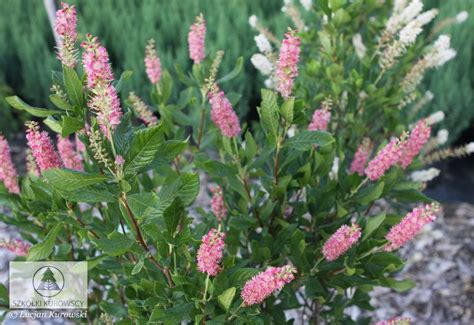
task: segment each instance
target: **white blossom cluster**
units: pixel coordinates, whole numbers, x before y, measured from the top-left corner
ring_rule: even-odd
[[[387,23],[386,29],[382,37],[382,43],[391,39],[398,33],[398,39],[396,39],[386,47],[380,60],[380,64],[383,69],[388,69],[395,63],[397,58],[401,56],[406,50],[407,48],[415,43],[418,36],[423,30],[423,26],[431,22],[438,15],[438,10],[434,9],[421,13],[424,4],[419,0],[412,0],[407,6],[406,1],[395,1],[394,6],[394,11]]]
[[[353,45],[357,56],[361,59],[365,56],[367,49],[363,42],[362,37],[360,33],[356,33],[358,34],[353,35],[352,40]]]
[[[440,170],[436,168],[430,168],[426,170],[421,170],[413,172],[410,177],[413,181],[418,182],[427,182],[432,180],[438,176],[439,176],[440,172]]]
[[[445,129],[442,129],[438,131],[436,137],[437,144],[440,146],[445,144],[448,140],[449,136],[449,131]]]
[[[445,116],[445,113],[442,111],[438,111],[428,116],[426,120],[429,125],[433,125],[438,123],[444,120]]]

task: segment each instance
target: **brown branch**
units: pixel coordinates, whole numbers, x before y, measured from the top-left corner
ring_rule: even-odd
[[[149,258],[158,269],[164,274],[167,279],[168,283],[170,287],[174,286],[169,270],[169,269],[160,265],[153,255],[150,249],[146,243],[141,232],[139,225],[134,217],[132,212],[126,199],[125,195],[123,195],[120,200],[125,208],[129,219],[134,229],[135,235],[136,233],[136,238],[139,242],[142,247],[149,253]]]

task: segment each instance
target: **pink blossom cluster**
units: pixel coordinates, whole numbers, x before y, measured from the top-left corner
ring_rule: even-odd
[[[359,146],[354,155],[354,157],[351,164],[350,171],[351,174],[357,173],[361,176],[363,176],[367,161],[370,155],[371,150],[370,141],[363,141]]]
[[[282,267],[268,267],[265,271],[258,274],[250,280],[246,282],[242,290],[241,295],[245,306],[249,306],[262,303],[264,300],[275,292],[282,289],[284,285],[289,283],[294,280],[295,276],[293,275],[298,271],[291,265],[287,265]]]
[[[84,143],[80,140],[79,136],[79,132],[77,132],[75,134],[75,139],[76,151],[80,153],[86,152],[85,151],[86,149]],[[86,133],[86,129],[84,129],[80,131],[82,133]]]
[[[402,152],[400,148],[400,139],[393,139],[379,151],[375,157],[368,164],[367,168],[365,169],[365,173],[370,180],[375,181],[384,175],[386,171],[390,169],[393,165],[397,164],[401,157]]]
[[[87,36],[87,41],[84,41],[81,45],[85,51],[83,52],[82,59],[84,70],[87,76],[87,85],[89,89],[93,89],[100,84],[107,84],[114,79],[112,69],[109,60],[109,56],[107,50],[99,42],[97,37],[92,37],[89,33]]]
[[[130,103],[133,108],[137,113],[139,117],[147,126],[151,126],[155,125],[159,122],[158,121],[157,117],[153,115],[153,113],[150,109],[144,102],[144,101],[133,92],[131,92],[128,99]]]
[[[226,97],[223,91],[220,91],[216,86],[215,89],[209,93],[209,100],[211,107],[211,118],[214,123],[220,130],[225,137],[231,138],[239,135],[241,130],[239,121],[238,117],[234,111],[230,102]]]
[[[87,81],[88,87],[92,94],[91,98],[88,103],[89,107],[97,113],[97,120],[103,133],[110,138],[109,129],[115,129],[120,122],[122,111],[119,98],[116,90],[111,83],[113,79],[113,75],[107,51],[99,42],[97,37],[87,36],[87,41],[82,43],[82,46],[85,50],[83,54],[83,63],[84,69],[87,75]]]
[[[24,256],[28,255],[31,245],[28,243],[19,239],[15,239],[15,240],[6,241],[4,240],[0,240],[0,248],[4,248],[8,250],[18,256]]]
[[[198,270],[203,273],[206,273],[210,276],[215,276],[221,271],[220,263],[223,257],[224,241],[225,237],[225,233],[213,228],[209,232],[207,235],[203,236],[201,245],[199,248],[197,255],[197,260]]]
[[[61,3],[61,9],[56,11],[56,17],[54,29],[56,33],[59,37],[62,43],[59,45],[58,58],[63,64],[72,68],[77,64],[76,55],[76,51],[74,47],[77,37],[77,15],[75,6],[71,6],[65,3]]]
[[[149,79],[152,84],[156,84],[160,81],[161,75],[161,63],[157,53],[154,40],[150,39],[146,47],[146,53],[144,61],[145,62],[146,72]]]
[[[4,181],[3,182],[6,188],[10,193],[19,193],[20,191],[18,184],[17,177],[17,173],[13,163],[10,150],[10,146],[4,136],[0,133],[0,181]]]
[[[97,120],[100,126],[103,133],[109,136],[108,132],[108,128],[114,129],[120,122],[122,115],[122,111],[119,98],[116,89],[110,84],[105,87],[101,87],[93,90],[94,94],[88,103],[89,107],[96,112],[97,116]]]
[[[204,60],[205,56],[205,45],[206,27],[206,23],[202,14],[197,16],[194,24],[192,24],[189,31],[188,35],[189,57],[193,60],[195,64],[200,64]]]
[[[299,37],[295,36],[295,31],[290,31],[285,34],[285,38],[282,43],[280,50],[279,59],[276,71],[277,89],[285,99],[291,96],[294,80],[298,74],[298,70],[297,65],[299,61],[300,51],[300,45],[301,41]]]
[[[345,225],[342,226],[327,240],[322,249],[322,252],[325,258],[329,261],[333,261],[350,249],[359,239],[361,236],[361,230],[359,225],[354,222],[351,226]]]
[[[317,109],[313,114],[312,120],[308,127],[309,132],[310,131],[326,131],[331,118],[331,114],[330,110],[326,109],[322,108],[324,109]]]
[[[211,207],[214,214],[219,223],[226,217],[227,213],[227,209],[225,205],[222,188],[219,186],[217,186],[210,189],[213,195],[211,201]]]
[[[385,245],[385,251],[392,251],[397,249],[409,241],[419,233],[423,226],[435,220],[436,216],[435,213],[440,209],[436,203],[431,205],[427,205],[423,207],[416,208],[406,215],[397,225],[393,226],[385,237],[390,242]]]
[[[26,132],[27,144],[31,150],[32,154],[35,159],[37,165],[41,172],[49,169],[62,167],[61,159],[56,151],[52,142],[47,132],[45,131],[40,131],[38,124],[35,122],[27,122],[27,126],[28,128]]]
[[[429,139],[431,132],[431,128],[425,120],[419,121],[411,132],[409,137],[405,143],[401,148],[402,152],[399,162],[400,165],[405,169],[410,165],[413,160],[415,156],[417,156],[423,147]]]
[[[84,169],[82,158],[80,154],[76,151],[73,142],[68,138],[64,138],[59,135],[57,137],[57,145],[59,154],[62,161],[65,167],[74,170],[83,171]]]

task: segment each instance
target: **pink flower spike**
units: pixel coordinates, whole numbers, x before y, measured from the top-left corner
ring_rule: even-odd
[[[249,306],[262,303],[264,300],[275,292],[282,289],[284,285],[289,283],[294,280],[295,276],[293,275],[298,271],[291,265],[287,265],[282,267],[268,267],[265,271],[258,274],[250,280],[246,282],[242,290],[241,295],[245,306]]]
[[[122,110],[116,89],[110,84],[104,87],[102,86],[96,88],[92,90],[93,95],[88,104],[89,108],[95,111],[97,115],[97,121],[100,126],[103,133],[108,137],[110,136],[108,130],[109,128],[113,130],[119,125],[122,115]]]
[[[239,120],[231,105],[230,101],[226,97],[223,91],[219,91],[219,90],[216,86],[213,91],[209,92],[209,100],[211,107],[211,118],[214,123],[220,130],[224,136],[230,138],[235,137],[239,135],[241,130]]]
[[[4,181],[3,182],[6,188],[10,193],[14,193],[18,194],[20,191],[18,184],[17,176],[17,172],[13,163],[10,150],[10,146],[4,136],[0,133],[0,181]]]
[[[359,239],[361,236],[361,230],[359,224],[353,223],[350,227],[347,225],[342,226],[327,240],[322,249],[322,252],[325,258],[329,261],[333,261],[350,249]]]
[[[84,171],[84,168],[81,156],[75,151],[75,147],[72,141],[67,138],[62,138],[59,134],[57,137],[57,145],[59,154],[64,165],[67,168],[80,171]]]
[[[357,173],[361,176],[364,176],[364,170],[366,166],[368,158],[369,158],[371,149],[370,140],[366,138],[366,141],[363,141],[359,146],[354,156],[353,160],[351,164],[350,171],[351,174]]]
[[[279,60],[276,71],[277,89],[280,93],[285,99],[291,96],[293,85],[294,80],[298,74],[298,70],[297,65],[299,61],[300,51],[300,38],[296,36],[294,31],[290,31],[285,34],[285,38],[282,42],[282,44],[280,49]]]
[[[188,35],[189,56],[193,60],[195,64],[200,64],[204,60],[205,56],[205,45],[206,27],[206,23],[202,14],[196,17],[195,23],[191,26]]]
[[[431,132],[431,128],[425,120],[419,121],[411,132],[409,137],[401,148],[402,152],[399,162],[403,169],[406,169],[410,165],[413,160],[420,152],[423,147],[429,139]]]
[[[109,56],[107,50],[99,42],[97,37],[92,37],[91,35],[87,35],[87,40],[81,44],[85,51],[83,52],[82,59],[84,70],[87,76],[87,85],[89,89],[94,89],[98,84],[106,85],[114,79],[112,69],[109,60]]]
[[[31,245],[28,243],[19,239],[14,239],[16,240],[11,240],[7,242],[4,240],[0,240],[0,248],[4,248],[8,250],[14,254],[18,256],[24,256],[28,255]]]
[[[365,173],[370,180],[375,181],[384,175],[386,171],[390,169],[394,165],[398,162],[401,156],[400,143],[399,139],[394,139],[391,141],[379,151],[375,158],[372,159],[368,164],[367,168],[365,169]]]
[[[326,131],[331,118],[331,113],[329,110],[325,109],[317,109],[313,114],[312,121],[308,127],[309,132],[310,131]]]
[[[45,131],[40,131],[38,124],[35,122],[27,122],[26,125],[29,128],[26,132],[27,143],[31,150],[34,158],[39,169],[41,173],[46,170],[54,168],[61,168],[62,166],[61,160],[58,154],[54,148],[53,144],[47,132]]]
[[[225,234],[215,229],[211,229],[207,235],[203,236],[201,245],[199,248],[197,255],[197,260],[198,270],[203,273],[206,273],[210,276],[215,276],[219,273],[221,269],[219,265],[223,257],[223,253],[224,245]]]
[[[146,55],[144,60],[146,69],[147,76],[152,84],[156,84],[160,81],[161,75],[161,63],[157,53],[154,40],[150,39],[146,47]]]
[[[221,223],[224,218],[226,217],[227,213],[227,211],[224,200],[222,188],[220,186],[216,186],[216,187],[210,189],[213,194],[211,201],[211,207],[214,214],[215,215],[218,222]]]
[[[385,245],[385,251],[392,251],[398,249],[417,235],[421,230],[423,226],[435,220],[437,215],[435,213],[439,211],[439,207],[436,203],[423,207],[416,208],[406,215],[397,225],[393,226],[385,237],[390,242]]]
[[[63,64],[72,68],[74,68],[77,62],[76,56],[77,52],[74,47],[77,37],[77,15],[75,6],[71,6],[65,3],[61,3],[62,9],[58,10],[57,9],[54,29],[56,33],[59,37],[61,42],[57,55]]]

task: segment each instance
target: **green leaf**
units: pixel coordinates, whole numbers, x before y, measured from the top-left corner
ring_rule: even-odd
[[[132,75],[133,73],[133,71],[129,70],[125,70],[121,75],[119,79],[119,80],[113,82],[113,84],[117,92],[120,92],[123,86],[124,81],[128,80]]]
[[[57,108],[65,110],[72,110],[72,106],[67,102],[58,96],[54,94],[53,94],[49,96],[49,97],[51,101]]]
[[[129,149],[130,143],[132,136],[131,112],[127,112],[122,116],[121,121],[113,133],[113,137],[115,149],[116,149],[117,153],[125,157],[127,154]]]
[[[11,97],[6,97],[5,100],[9,105],[16,109],[28,112],[30,114],[37,117],[47,117],[54,114],[61,113],[61,111],[50,109],[41,108],[33,107],[29,105],[22,100],[17,96],[9,96]]]
[[[49,117],[43,120],[44,124],[48,126],[52,131],[58,133],[62,133],[62,129],[61,125],[58,120],[57,120],[51,116],[49,116]]]
[[[173,183],[163,186],[161,190],[159,195],[160,199],[164,202],[173,200],[177,196],[181,197],[182,202],[185,206],[190,205],[194,200],[199,192],[200,188],[200,182],[198,173],[182,173]]]
[[[62,223],[57,223],[49,232],[45,238],[44,241],[31,247],[28,254],[27,259],[29,261],[37,261],[47,259],[53,250],[56,239],[61,230],[63,225]]]
[[[131,274],[134,275],[139,274],[142,269],[144,265],[144,258],[141,254],[138,261],[133,268]]]
[[[385,212],[373,217],[367,217],[368,219],[365,229],[364,228],[363,234],[362,241],[366,240],[375,230],[379,228],[379,226],[383,223],[384,219],[385,221],[386,213]]]
[[[101,309],[106,313],[109,315],[114,316],[118,318],[127,317],[128,315],[127,309],[122,305],[120,304],[105,301],[101,301],[99,304],[100,308]]]
[[[92,185],[104,182],[107,178],[106,176],[99,174],[93,174],[77,171],[65,169],[59,169],[55,168],[44,171],[42,175],[45,177],[49,184],[50,184],[56,189],[60,191],[73,191]]]
[[[87,187],[83,187],[79,190],[73,191],[63,191],[60,193],[62,197],[69,201],[76,202],[87,202],[91,203],[102,202],[115,202],[120,192],[119,188],[114,184],[108,184],[104,183],[102,184],[95,184]]]
[[[262,89],[261,93],[262,101],[261,105],[258,109],[259,115],[264,128],[267,135],[271,135],[275,139],[278,133],[279,123],[278,106],[277,101],[277,97],[276,93],[270,90],[266,89]]]
[[[390,278],[384,278],[380,280],[382,286],[389,287],[393,289],[398,292],[404,292],[409,290],[415,287],[417,285],[416,284],[413,280],[409,279],[401,280],[397,280]]]
[[[169,161],[172,160],[178,156],[185,149],[187,144],[187,140],[185,141],[173,140],[169,140],[163,143],[158,147],[157,156],[158,159],[164,159]]]
[[[132,141],[131,149],[126,159],[124,170],[126,176],[131,176],[143,169],[154,160],[159,147],[162,142],[161,124],[159,125],[139,130],[134,135]]]
[[[292,123],[294,116],[294,104],[295,98],[293,97],[291,97],[286,100],[285,101],[280,108],[280,110],[281,114],[287,123],[287,125],[290,125]]]
[[[236,288],[235,287],[231,287],[225,291],[220,295],[217,298],[219,305],[219,306],[227,312],[228,312],[236,292]]]
[[[0,305],[4,306],[8,306],[9,302],[8,291],[6,287],[2,284],[0,282]]]
[[[162,323],[166,325],[173,325],[181,323],[183,321],[190,321],[191,317],[190,315],[194,308],[194,303],[190,302],[186,303],[180,303],[176,306],[166,309],[158,305],[154,308],[149,320],[150,323]]]
[[[123,254],[127,252],[133,245],[135,241],[124,235],[117,232],[113,232],[107,236],[107,239],[95,239],[94,241],[98,247],[108,255],[113,256],[118,256]]]
[[[84,100],[82,82],[74,69],[67,66],[63,65],[63,79],[66,92],[73,105],[76,105],[82,107],[84,104]]]
[[[80,120],[80,119],[65,115],[64,117],[63,115],[62,128],[61,133],[62,137],[66,137],[75,132],[80,130],[84,128],[84,121]]]
[[[355,197],[358,203],[362,204],[363,205],[367,205],[372,202],[376,200],[380,197],[383,192],[384,187],[384,183],[385,182],[381,181],[374,185],[371,185],[359,192],[358,193]]]
[[[328,133],[323,131],[305,131],[297,134],[293,137],[289,139],[285,142],[285,146],[296,150],[303,151],[307,151],[311,149],[314,145],[325,146],[331,144],[335,141],[333,137]]]
[[[243,58],[242,56],[237,59],[236,64],[232,71],[223,77],[217,80],[216,83],[219,84],[229,81],[237,77],[240,73],[242,69],[243,65]]]
[[[168,208],[166,208],[163,214],[165,222],[167,228],[169,233],[172,235],[175,233],[178,226],[183,220],[185,216],[184,207],[180,198],[178,196]]]

